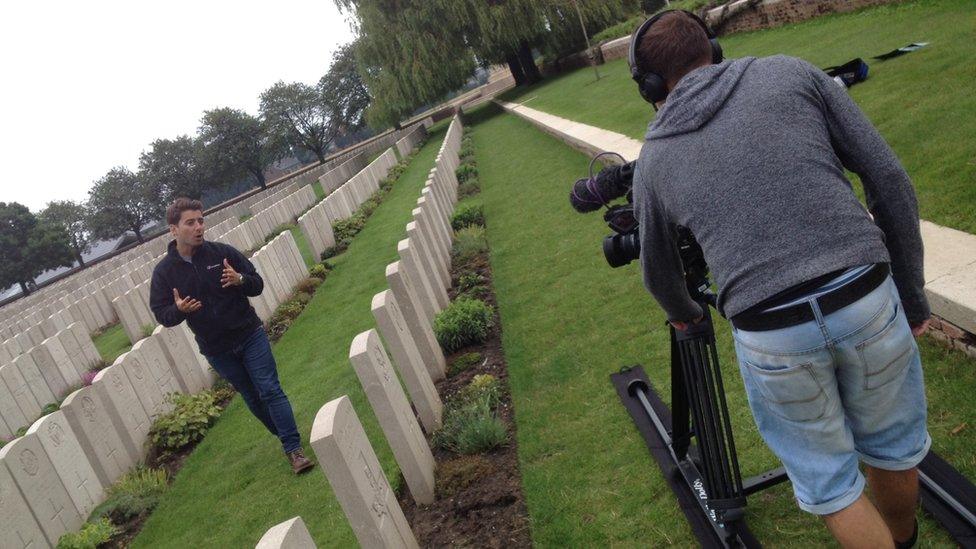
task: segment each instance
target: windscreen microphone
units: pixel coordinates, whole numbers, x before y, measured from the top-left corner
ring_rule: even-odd
[[[569,196],[572,207],[580,213],[587,213],[608,205],[611,201],[627,194],[631,189],[635,162],[632,162],[617,166],[610,166],[603,169],[595,176],[577,180]]]

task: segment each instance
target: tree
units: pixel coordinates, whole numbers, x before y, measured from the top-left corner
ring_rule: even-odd
[[[135,174],[125,167],[115,167],[95,183],[89,191],[88,207],[89,211],[88,227],[92,234],[99,238],[113,238],[128,230],[133,231],[139,242],[144,242],[142,231],[147,225],[160,219],[165,211],[165,201],[160,188],[152,183],[144,174]]]
[[[327,74],[314,86],[298,83],[285,83],[280,81],[262,93],[260,101],[260,113],[268,128],[271,140],[313,153],[320,162],[324,162],[326,153],[336,138],[346,132],[358,129],[362,126],[364,110],[369,103],[369,95],[356,69],[354,51],[350,44],[339,49]]]
[[[88,215],[85,205],[69,200],[49,202],[45,208],[40,212],[38,217],[54,226],[63,228],[68,238],[68,243],[73,253],[75,261],[81,266],[85,265],[83,255],[91,250],[91,236],[86,223]]]
[[[47,270],[64,266],[68,267],[72,266],[72,254],[68,244],[68,235],[62,228],[47,221],[41,221],[24,206],[17,203],[0,203],[0,256],[4,257],[0,264],[0,288],[18,284],[24,294],[29,293],[36,277]]]
[[[152,142],[149,150],[142,153],[139,160],[139,169],[148,179],[151,184],[161,189],[165,202],[170,202],[175,198],[181,196],[199,199],[204,191],[212,182],[208,180],[201,164],[202,148],[200,141],[184,134],[174,140],[158,139]]]
[[[361,36],[357,57],[361,73],[374,100],[367,114],[371,124],[392,124],[419,106],[439,100],[446,94],[461,87],[472,74],[476,61],[484,66],[496,63],[507,63],[518,83],[532,83],[541,77],[532,55],[533,47],[554,55],[582,49],[585,44],[575,6],[577,2],[588,30],[592,32],[624,19],[639,10],[639,0],[398,0],[334,0],[339,7],[354,14]]]
[[[219,108],[204,112],[199,131],[199,138],[203,147],[202,159],[206,170],[214,177],[228,185],[249,174],[256,178],[262,189],[266,186],[263,168],[283,155],[282,144],[270,138],[266,127],[260,120],[243,111],[230,108]]]

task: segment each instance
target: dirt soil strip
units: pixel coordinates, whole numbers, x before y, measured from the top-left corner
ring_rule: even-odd
[[[472,546],[497,548],[531,547],[530,529],[517,456],[514,415],[508,384],[507,366],[501,344],[501,326],[491,282],[491,270],[486,257],[480,257],[464,268],[463,273],[478,272],[486,281],[486,289],[477,296],[495,309],[495,326],[486,342],[466,347],[447,357],[448,365],[458,356],[469,353],[480,353],[483,357],[478,363],[437,383],[436,387],[443,401],[447,402],[451,396],[469,384],[475,375],[490,374],[500,381],[504,390],[496,413],[507,427],[509,441],[489,453],[463,456],[431,446],[437,464],[436,481],[436,500],[430,505],[418,506],[403,488],[398,499],[421,547]],[[448,292],[452,300],[456,297],[460,269],[452,268],[452,289]]]

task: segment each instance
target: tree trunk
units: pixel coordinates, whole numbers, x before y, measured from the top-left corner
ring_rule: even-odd
[[[28,295],[31,293],[27,286],[25,282],[21,281],[18,282],[18,283],[24,296]]]
[[[75,260],[78,261],[80,267],[84,267],[85,265],[82,255],[79,251],[75,250],[74,251]]]
[[[320,164],[324,164],[325,162],[325,155],[323,150],[317,149],[313,151],[315,154]]]
[[[251,173],[257,178],[259,185],[262,189],[266,189],[266,180],[262,170],[258,169],[250,169]]]
[[[506,55],[506,61],[508,65],[516,86],[520,86],[525,84],[526,78],[517,54],[513,52]]]
[[[144,239],[141,232],[141,228],[137,225],[133,225],[132,229],[139,243],[143,243]]]
[[[542,78],[538,68],[535,63],[529,44],[524,40],[519,43],[518,57],[526,76],[526,82],[529,84],[533,84],[537,82]]]

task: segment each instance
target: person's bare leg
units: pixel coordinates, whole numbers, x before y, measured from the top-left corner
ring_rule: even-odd
[[[907,541],[913,535],[915,524],[915,519],[919,495],[918,473],[917,468],[901,471],[889,471],[869,466],[866,466],[867,479],[878,510],[891,532],[896,541]]]
[[[835,513],[822,517],[828,529],[841,546],[847,549],[868,549],[893,548],[894,544],[891,533],[878,511],[863,493],[853,504]]]

